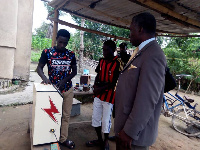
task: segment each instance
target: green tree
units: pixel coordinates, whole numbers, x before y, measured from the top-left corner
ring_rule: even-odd
[[[100,57],[102,57],[102,45],[104,40],[108,39],[107,37],[100,35],[88,32],[84,32],[84,53],[85,57],[86,55],[90,57],[92,59],[99,60]],[[88,20],[86,20],[85,23],[85,28],[86,28],[102,32],[107,33],[113,35],[124,37],[128,38],[129,36],[129,30],[116,27],[112,26],[106,25],[99,23],[92,22]],[[81,25],[81,18],[74,16],[72,16],[72,17],[79,26]],[[120,40],[116,42],[117,46],[122,42],[125,42]],[[80,38],[80,34],[79,32],[77,33],[79,36],[76,35],[76,38]],[[81,44],[77,43],[76,45],[80,45]],[[78,40],[76,41],[78,42]]]
[[[190,81],[192,81],[194,82],[192,88],[195,91],[199,91],[199,88],[198,88],[200,81],[200,52],[198,51],[199,47],[199,42],[200,38],[194,37],[183,37],[185,38],[178,37],[174,37],[169,39],[169,43],[168,44],[164,49],[165,54],[167,57],[168,67],[169,65],[170,69],[174,76],[177,74],[188,74],[192,75],[192,78],[188,78],[187,80],[187,84],[185,86],[185,90],[188,85],[189,85]]]
[[[52,23],[46,23],[44,21],[40,27],[35,29],[35,35],[36,35],[42,38],[46,38],[47,37],[50,38],[52,35],[50,35],[50,37],[49,36],[49,30],[50,30],[52,29],[49,29],[53,27]]]

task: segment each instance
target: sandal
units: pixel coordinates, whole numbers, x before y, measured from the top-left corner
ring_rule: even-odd
[[[73,141],[67,140],[62,143],[59,143],[62,145],[70,149],[74,149],[75,147],[75,143]]]
[[[90,141],[86,142],[86,146],[89,147],[99,146],[102,145],[103,141],[95,140]]]

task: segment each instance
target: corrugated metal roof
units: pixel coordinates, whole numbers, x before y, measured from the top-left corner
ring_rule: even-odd
[[[200,4],[199,0],[140,0],[54,0],[49,4],[53,7],[64,11],[73,15],[76,15],[86,19],[106,24],[124,28],[129,28],[131,21],[132,17],[142,12],[148,12],[152,13],[155,17],[157,21],[157,33],[165,33],[186,34],[200,32]]]

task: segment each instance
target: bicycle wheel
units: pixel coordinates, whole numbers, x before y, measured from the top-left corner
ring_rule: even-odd
[[[186,135],[187,136],[196,136],[200,135],[200,120],[194,118],[197,116],[194,117],[194,111],[192,110],[186,109],[187,115],[188,113],[188,118],[186,118],[186,114],[184,110],[185,109],[181,109],[179,110],[173,115],[172,120],[172,124],[175,130],[182,134]]]

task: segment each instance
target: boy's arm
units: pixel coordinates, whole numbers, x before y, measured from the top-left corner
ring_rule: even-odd
[[[113,88],[115,88],[119,75],[120,71],[120,66],[121,66],[119,61],[118,61],[119,63],[117,63],[116,69],[115,69],[113,77],[113,82],[111,83],[106,83],[98,85],[97,83],[99,82],[99,78],[98,75],[99,75],[98,73],[95,79],[95,80],[94,84],[95,82],[94,87],[94,94],[96,93],[100,93],[110,89]]]
[[[100,58],[98,66],[96,67],[95,71],[97,74],[95,78],[94,84],[93,89],[94,87],[93,93],[94,91],[94,95],[98,95],[99,94],[107,89],[108,88],[104,86],[106,85],[100,85],[99,75],[100,69],[100,64],[101,60]]]
[[[66,83],[70,81],[71,81],[71,80],[77,73],[77,66],[76,65],[72,65],[72,70],[71,74],[70,74],[62,80],[55,85],[60,89],[58,90],[62,91],[65,86]]]
[[[66,83],[70,81],[71,81],[72,78],[76,75],[77,75],[77,68],[75,54],[74,54],[72,59],[71,66],[71,72],[72,70],[71,74],[67,75],[66,77],[56,84],[56,85],[59,89],[61,92],[64,88]]]
[[[43,81],[41,82],[44,84],[51,84],[50,80],[44,75],[43,69],[45,65],[46,64],[43,64],[39,62],[39,63],[37,67],[37,72],[39,76],[40,76]]]
[[[119,74],[123,69],[123,67],[121,59],[117,59],[118,62],[116,67],[114,71],[113,79],[112,83],[109,83],[108,86],[109,90],[111,88],[115,88],[116,84],[118,80]]]
[[[50,80],[44,75],[43,69],[47,62],[47,58],[48,59],[46,54],[47,50],[43,50],[41,56],[39,60],[39,63],[36,70],[37,70],[38,75],[40,76],[43,81],[41,82],[44,84],[51,84]]]

